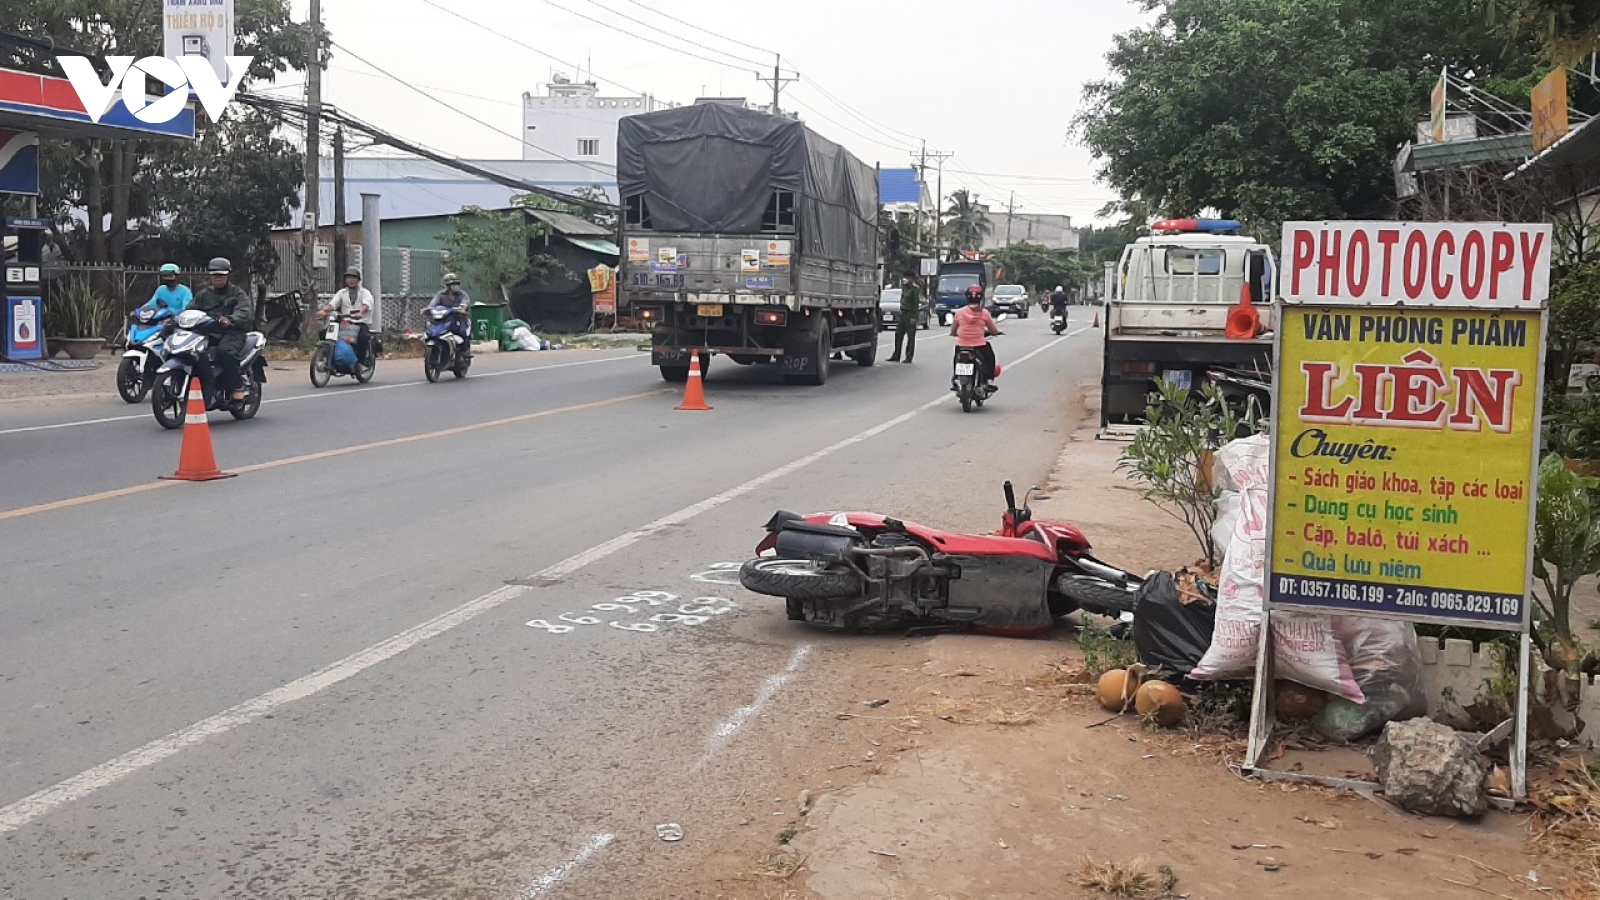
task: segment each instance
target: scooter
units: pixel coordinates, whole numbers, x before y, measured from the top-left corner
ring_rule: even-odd
[[[1055,335],[1060,335],[1067,329],[1067,316],[1065,311],[1052,311],[1050,315],[1051,325],[1052,330]]]
[[[1007,507],[999,534],[983,536],[950,533],[874,513],[822,513],[805,516],[780,510],[765,526],[768,534],[740,571],[740,585],[755,593],[785,598],[788,618],[839,631],[876,631],[922,624],[962,625],[990,634],[1033,637],[1050,629],[1056,619],[1078,609],[1113,617],[1132,612],[1143,579],[1093,558],[1088,538],[1073,524],[1033,520],[1029,504],[1034,489],[1029,491],[1020,510],[1010,481],[1004,484]]]
[[[219,383],[212,338],[221,334],[221,324],[204,311],[189,309],[178,314],[164,324],[167,358],[158,371],[151,396],[152,409],[157,421],[166,429],[179,429],[185,424],[191,379],[203,370],[207,376],[201,383],[210,382],[209,396],[205,398],[207,411],[226,410],[237,420],[246,420],[256,416],[262,402],[262,386],[267,380],[263,351],[266,341],[262,332],[252,331],[245,335],[246,351],[239,364],[247,397],[237,402]]]
[[[957,394],[964,412],[971,412],[975,407],[981,408],[987,399],[995,393],[996,389],[981,382],[977,371],[981,368],[981,362],[975,349],[959,348],[955,358],[952,388]],[[994,377],[999,377],[1002,368],[996,363]]]
[[[376,335],[370,335],[366,358],[358,358],[354,349],[359,337],[359,326],[350,322],[349,316],[330,316],[323,340],[315,348],[309,366],[309,375],[312,385],[319,389],[326,386],[334,376],[352,376],[361,384],[369,383],[375,375],[377,358],[381,355],[380,338]]]
[[[424,345],[424,362],[425,376],[430,383],[436,383],[444,370],[451,370],[459,380],[465,377],[472,361],[467,343],[452,327],[457,318],[463,315],[456,310],[445,307],[431,307],[424,311],[428,321],[428,330]]]
[[[174,315],[171,308],[164,306],[141,307],[130,314],[131,323],[128,329],[127,347],[119,364],[116,381],[118,393],[127,404],[143,403],[154,385],[158,368],[163,363],[165,339],[163,324]]]

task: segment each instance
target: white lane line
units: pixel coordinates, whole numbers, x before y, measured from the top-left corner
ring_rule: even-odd
[[[554,564],[516,584],[508,584],[310,674],[154,741],[0,808],[0,834],[11,832],[57,809],[74,802],[199,743],[255,721],[285,705],[316,694],[523,595],[533,588],[529,583],[561,579],[660,532],[730,502],[845,449],[883,433],[952,398],[947,393],[908,412],[697,503]],[[1054,340],[1010,364],[1015,367],[1088,329],[1081,329]]]
[[[414,387],[425,385],[427,381],[410,381],[404,382],[316,392],[262,400],[263,404],[269,404],[351,396],[362,393]],[[0,430],[0,436],[16,434],[57,430],[102,424],[151,418],[149,413],[34,426]],[[484,373],[472,376],[473,380],[542,371],[593,365],[635,359],[638,355],[610,357]]]
[[[516,895],[516,900],[533,900],[559,884],[574,870],[596,853],[610,844],[615,840],[615,834],[605,833],[592,838],[570,858],[561,864],[545,872]]]

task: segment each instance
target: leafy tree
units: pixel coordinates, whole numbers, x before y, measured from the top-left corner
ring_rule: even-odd
[[[504,302],[510,303],[509,289],[527,278],[545,274],[560,266],[559,262],[547,255],[532,253],[532,241],[548,233],[548,227],[530,220],[522,209],[490,210],[475,206],[462,207],[461,215],[449,218],[451,230],[437,236],[450,248],[452,261],[475,286],[498,293]],[[537,207],[537,201],[518,196],[512,201],[515,206]]]
[[[1054,250],[1040,245],[1023,242],[995,251],[996,264],[1005,271],[1005,281],[1024,285],[1034,290],[1051,289],[1058,285],[1071,289],[1081,286],[1086,280],[1076,252],[1068,250]]]
[[[886,281],[896,285],[903,276],[918,276],[920,265],[919,260],[929,252],[925,249],[933,243],[926,234],[919,238],[915,215],[897,216],[887,210],[879,210],[879,228],[884,238],[884,270]]]
[[[1538,42],[1541,54],[1553,63],[1577,67],[1591,54],[1600,51],[1600,5],[1591,0],[1483,0],[1489,22],[1513,39],[1532,39]]]
[[[198,140],[90,140],[46,142],[41,154],[41,213],[55,219],[54,241],[66,258],[100,262],[126,262],[135,224],[142,235],[150,236],[174,229],[180,221],[209,220],[217,233],[258,243],[241,254],[259,259],[269,227],[287,221],[286,201],[297,201],[299,176],[288,190],[275,173],[287,171],[291,155],[298,162],[298,151],[281,140],[261,139],[282,122],[272,115],[249,113],[234,103],[221,123],[213,123],[202,113],[197,120]],[[143,0],[4,0],[6,29],[52,43],[67,51],[142,57],[160,52],[162,37],[160,7]],[[236,0],[237,55],[254,56],[247,78],[265,80],[290,69],[304,70],[307,62],[308,25],[292,22],[288,0]],[[267,176],[255,197],[249,184],[196,183],[196,176],[231,177]],[[202,213],[187,210],[197,200],[216,207]],[[274,222],[262,214],[280,207],[286,211]],[[84,210],[86,222],[80,225],[72,210]],[[236,138],[250,138],[240,146],[233,145]],[[198,256],[216,255],[199,249]]]
[[[1100,164],[1101,177],[1148,212],[1191,216],[1209,208],[1246,222],[1259,235],[1270,236],[1282,221],[1298,218],[1369,218],[1386,216],[1392,204],[1394,148],[1412,137],[1416,121],[1426,116],[1428,93],[1442,66],[1479,82],[1505,73],[1517,78],[1531,69],[1529,56],[1485,31],[1475,0],[1142,0],[1158,16],[1153,24],[1117,36],[1108,58],[1112,77],[1085,86],[1086,107],[1073,124]]]
[[[977,203],[977,198],[965,189],[953,191],[949,208],[945,211],[943,224],[946,237],[950,244],[952,258],[961,251],[976,251],[981,245],[984,237],[992,233],[993,227],[986,213]]]

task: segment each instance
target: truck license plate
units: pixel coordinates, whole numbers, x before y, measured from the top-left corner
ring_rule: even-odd
[[[969,363],[958,363],[956,366],[956,373],[959,375],[973,375],[975,372],[975,364]]]
[[[1192,373],[1188,370],[1167,370],[1163,372],[1163,378],[1168,382],[1181,389],[1188,390],[1192,388]]]
[[[719,304],[700,304],[697,308],[697,316],[708,318],[719,318],[723,316],[723,305]]]

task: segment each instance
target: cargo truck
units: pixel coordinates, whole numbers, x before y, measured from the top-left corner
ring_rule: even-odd
[[[772,365],[787,383],[824,385],[833,355],[840,353],[862,366],[873,366],[876,357],[881,243],[876,170],[800,122],[731,105],[706,103],[624,117],[618,127],[618,179],[622,211],[619,299],[651,332],[651,358],[667,382],[686,380],[692,354],[700,353],[703,373],[715,353],[742,365]]]
[[[984,308],[991,306],[996,282],[996,264],[991,260],[954,260],[940,263],[934,294],[936,312],[940,326],[949,324],[956,311],[967,304],[966,292],[974,283],[984,289]]]
[[[1101,413],[1102,435],[1125,433],[1142,423],[1149,395],[1158,378],[1197,390],[1208,380],[1218,381],[1231,405],[1240,413],[1267,412],[1273,348],[1272,306],[1276,266],[1271,248],[1253,238],[1238,234],[1240,223],[1230,220],[1184,219],[1159,221],[1152,226],[1154,233],[1125,246],[1107,298]],[[1243,321],[1256,326],[1230,335],[1229,320],[1244,306]]]

